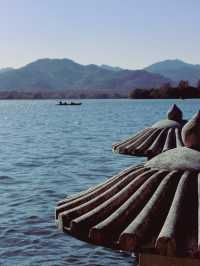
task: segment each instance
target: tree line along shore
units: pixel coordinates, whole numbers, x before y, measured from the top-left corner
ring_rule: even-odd
[[[200,98],[200,80],[198,81],[196,86],[191,86],[187,80],[181,80],[177,86],[171,86],[171,84],[167,83],[156,89],[152,88],[153,89],[144,89],[138,88],[129,92],[128,97],[132,99],[174,99],[178,98],[182,99],[193,98]]]
[[[177,86],[173,86],[169,83],[164,84],[159,88],[138,88],[122,90],[118,89],[117,90],[113,89],[92,89],[94,90],[88,89],[80,89],[74,90],[76,89],[68,90],[46,90],[38,89],[34,91],[28,90],[16,90],[0,91],[0,99],[31,99],[29,100],[36,99],[118,99],[122,98],[139,99],[174,99],[178,98],[182,99],[193,98],[200,98],[200,80],[198,81],[196,86],[191,86],[187,80],[181,80]]]

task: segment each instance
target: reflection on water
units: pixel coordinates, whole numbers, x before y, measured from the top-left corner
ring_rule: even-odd
[[[58,107],[54,101],[0,101],[0,196],[0,240],[0,265],[8,266],[15,265],[29,265],[33,266],[42,265],[48,266],[81,265],[104,266],[111,265],[133,265],[134,259],[129,254],[112,251],[101,247],[90,245],[70,237],[58,231],[54,223],[54,209],[56,202],[68,195],[78,192],[102,181],[132,164],[141,162],[142,158],[111,154],[111,144],[147,126],[164,117],[166,111],[174,101],[168,100],[137,101],[129,100],[92,100],[83,101],[83,105],[79,106]],[[188,118],[199,108],[199,100],[190,100],[182,101],[175,101],[181,107]]]

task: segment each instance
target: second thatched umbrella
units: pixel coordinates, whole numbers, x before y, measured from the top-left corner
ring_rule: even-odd
[[[167,114],[167,119],[164,119],[154,124],[150,127],[146,128],[137,134],[132,136],[129,138],[117,143],[112,146],[114,152],[122,154],[138,156],[143,156],[151,158],[163,152],[183,145],[181,134],[181,129],[185,122],[182,116],[182,111],[175,105],[173,105]]]

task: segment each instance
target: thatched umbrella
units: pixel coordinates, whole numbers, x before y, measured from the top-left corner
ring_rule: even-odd
[[[162,120],[143,130],[135,135],[132,136],[127,139],[117,143],[112,146],[114,152],[122,154],[132,155],[139,156],[146,156],[151,158],[160,153],[183,145],[182,139],[180,134],[182,126],[187,122],[182,118],[182,111],[175,105],[173,105],[167,114],[167,119]]]
[[[164,152],[150,160],[143,165],[133,166],[121,172],[104,183],[79,194],[63,200],[59,202],[56,211],[56,218],[60,229],[69,234],[77,238],[91,243],[125,251],[138,252],[143,252],[148,251],[166,256],[191,256],[200,257],[200,156],[200,112],[195,116],[185,125],[182,132],[182,135],[185,147],[180,147]]]

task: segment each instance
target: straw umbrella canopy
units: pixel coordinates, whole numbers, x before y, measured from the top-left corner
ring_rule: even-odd
[[[200,257],[200,210],[199,211],[200,202],[200,111],[183,128],[182,135],[185,147],[179,147],[160,154],[147,162],[143,165],[133,166],[123,171],[101,184],[84,192],[63,200],[59,202],[56,208],[56,218],[59,228],[65,232],[77,238],[91,243],[125,251],[138,252],[150,251],[159,254],[167,256],[191,256]]]
[[[182,111],[174,104],[170,109],[167,114],[167,119],[164,119],[143,130],[135,135],[132,136],[115,144],[113,144],[112,148],[114,152],[122,154],[140,156],[146,156],[150,158],[155,156],[162,152],[181,146],[183,146],[181,135],[181,127],[185,124],[186,120],[183,120]]]

